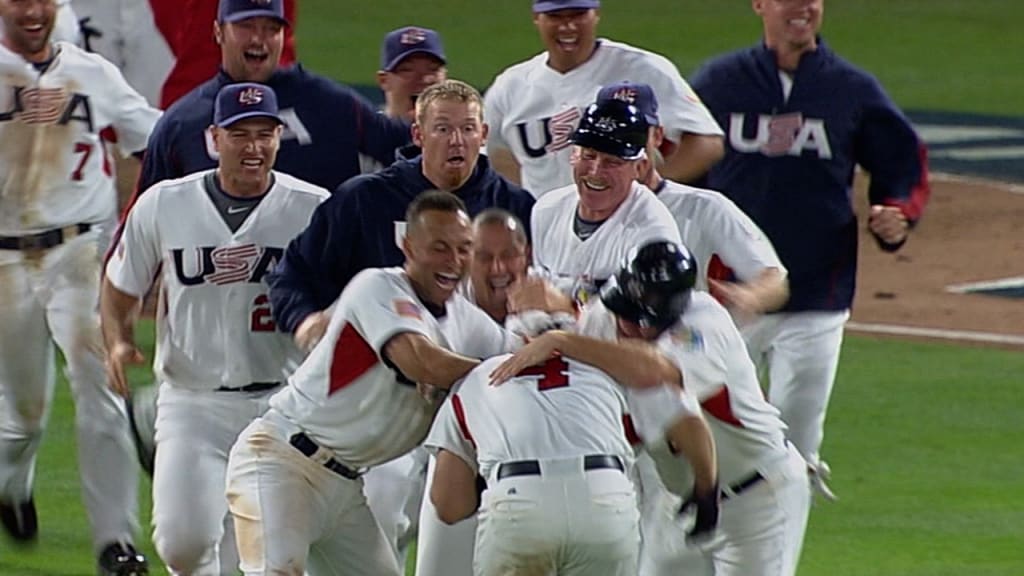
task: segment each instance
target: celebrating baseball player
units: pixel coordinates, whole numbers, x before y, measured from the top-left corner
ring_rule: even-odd
[[[396,558],[362,495],[362,471],[400,456],[417,446],[426,436],[444,391],[478,364],[480,359],[518,347],[520,341],[455,292],[467,271],[472,242],[470,222],[460,198],[448,192],[434,191],[421,194],[410,205],[405,218],[409,225],[401,244],[406,258],[404,268],[374,268],[359,273],[346,287],[333,310],[327,332],[289,381],[290,385],[270,398],[271,409],[242,433],[231,452],[227,483],[230,509],[234,517],[242,569],[246,574],[307,573],[311,576],[342,573],[385,575],[400,575]]]
[[[500,387],[490,386],[490,374],[508,355],[489,359],[468,374],[442,408],[424,445],[438,451],[430,496],[443,522],[454,523],[480,510],[472,573],[481,576],[515,574],[636,576],[639,541],[639,518],[633,486],[628,474],[633,455],[624,425],[625,403],[617,385],[607,375],[585,364],[556,358],[520,372],[511,383]],[[476,476],[486,480],[486,491],[479,493]]]
[[[697,276],[696,261],[683,246],[667,242],[654,242],[635,249],[618,273],[603,287],[598,301],[584,309],[575,334],[555,331],[540,335],[494,372],[498,381],[526,365],[555,353],[594,365],[628,387],[675,382],[698,401],[714,438],[721,490],[716,529],[711,540],[687,539],[678,518],[679,499],[645,502],[644,535],[640,574],[777,575],[795,574],[810,504],[806,463],[785,439],[785,427],[776,410],[764,400],[743,340],[726,310],[705,292],[693,290]],[[702,528],[701,506],[711,507],[717,496],[697,500],[696,530]],[[666,402],[649,408],[657,415],[673,404]],[[640,435],[649,442],[649,436],[639,427]],[[700,494],[698,481],[694,483],[694,494]]]
[[[231,574],[239,566],[232,533],[223,530],[228,506],[223,492],[228,453],[240,431],[265,410],[269,396],[300,363],[302,355],[289,336],[278,331],[271,317],[264,275],[278,260],[288,242],[305,227],[317,205],[328,197],[328,191],[272,170],[283,127],[273,90],[254,82],[227,85],[218,95],[213,120],[214,142],[220,158],[218,168],[159,184],[142,197],[128,215],[124,233],[108,263],[101,309],[111,377],[119,391],[127,391],[124,366],[142,359],[132,337],[134,318],[158,271],[162,280],[162,298],[166,311],[158,316],[158,340],[154,368],[162,387],[156,422],[157,449],[153,485],[154,544],[172,574]]]
[[[533,0],[533,21],[547,50],[529,60],[513,65],[497,76],[486,93],[486,120],[493,132],[487,150],[498,170],[538,196],[573,181],[568,160],[571,152],[570,136],[600,87],[625,78],[647,83],[653,87],[663,105],[666,133],[665,175],[675,180],[690,181],[703,175],[722,154],[722,131],[672,63],[663,56],[626,44],[595,36],[600,16],[600,0]]]
[[[0,299],[0,430],[0,522],[16,541],[35,541],[38,529],[33,487],[36,456],[43,434],[56,381],[54,343],[64,355],[75,404],[82,491],[101,574],[126,575],[146,572],[146,560],[131,546],[137,526],[137,476],[126,413],[117,396],[108,388],[101,355],[102,343],[96,309],[102,251],[117,205],[108,157],[99,133],[108,128],[116,131],[122,152],[141,152],[160,113],[129,87],[114,65],[65,42],[51,42],[57,6],[54,0],[23,2],[0,0],[0,16],[4,31],[0,46],[0,138],[5,144],[0,152]]]
[[[734,314],[734,319],[740,320],[781,307],[789,296],[785,270],[771,244],[758,227],[731,201],[720,193],[667,180],[659,174],[660,147],[664,139],[664,129],[660,123],[658,102],[652,88],[644,83],[621,82],[601,88],[597,97],[598,102],[619,99],[634,105],[649,124],[648,138],[640,181],[655,193],[671,212],[677,222],[683,243],[691,252],[702,274],[698,277],[696,288],[709,291]]]
[[[789,426],[789,437],[809,463],[814,487],[828,500],[835,497],[825,482],[830,471],[820,458],[827,407],[836,375],[843,334],[855,290],[858,226],[851,199],[855,165],[859,164],[870,174],[868,227],[883,250],[896,251],[907,240],[910,227],[921,215],[928,196],[926,150],[908,120],[889,98],[876,79],[840,58],[819,36],[825,0],[751,0],[752,9],[763,20],[763,43],[709,61],[694,77],[694,85],[729,134],[726,157],[709,172],[707,184],[728,196],[761,227],[776,249],[789,274],[791,297],[779,313],[766,316],[743,330],[752,356],[769,383],[769,398]]]
[[[603,281],[613,274],[629,250],[649,240],[660,239],[679,241],[679,231],[670,213],[651,191],[638,182],[648,134],[648,123],[634,106],[617,99],[589,106],[569,141],[577,147],[578,157],[571,167],[575,183],[552,191],[542,197],[535,206],[532,217],[534,267],[538,272],[547,276],[561,289],[582,302],[597,291]]]

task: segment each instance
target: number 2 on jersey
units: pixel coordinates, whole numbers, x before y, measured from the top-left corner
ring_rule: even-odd
[[[265,294],[261,294],[254,299],[253,304],[253,309],[251,313],[250,328],[250,332],[271,332],[276,331],[276,326],[271,313],[269,297]]]
[[[562,357],[556,356],[548,360],[543,364],[527,368],[519,373],[520,376],[538,376],[538,391],[544,391],[569,386],[568,365]]]

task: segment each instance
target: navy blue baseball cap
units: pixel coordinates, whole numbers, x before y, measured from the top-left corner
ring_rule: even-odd
[[[543,13],[561,10],[576,9],[593,9],[600,8],[600,0],[533,0],[533,13]]]
[[[285,124],[279,115],[278,105],[275,92],[268,86],[256,83],[238,83],[224,86],[218,93],[215,103],[214,124],[219,127],[227,127],[243,119],[258,117],[271,118],[281,124]]]
[[[446,59],[440,36],[436,31],[422,27],[408,26],[391,31],[385,36],[381,50],[381,69],[390,72],[404,59],[414,54],[425,54],[438,59],[441,63],[446,64]]]
[[[644,117],[650,126],[660,126],[658,115],[658,104],[652,88],[648,84],[625,81],[606,86],[600,89],[596,99],[597,104],[613,100],[621,100],[634,106]]]
[[[218,21],[229,23],[256,17],[266,17],[278,20],[286,25],[290,24],[285,16],[283,0],[219,0]]]

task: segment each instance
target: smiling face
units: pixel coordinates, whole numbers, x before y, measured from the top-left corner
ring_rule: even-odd
[[[414,119],[415,104],[414,97],[420,95],[427,87],[447,79],[447,71],[444,63],[432,55],[420,53],[415,53],[405,58],[389,71],[379,71],[377,76],[379,85],[385,96],[387,110],[393,114],[399,113],[410,120]]]
[[[596,47],[596,29],[600,19],[599,9],[567,9],[534,14],[534,21],[549,56],[548,65],[561,72],[566,72],[580,65],[590,57]]]
[[[262,194],[269,185],[269,174],[275,162],[280,143],[281,125],[273,119],[261,117],[240,120],[224,128],[212,127],[214,146],[219,155],[219,174],[222,186],[227,193],[239,196],[249,196]]]
[[[766,46],[782,54],[799,54],[816,49],[816,36],[821,27],[825,0],[752,0],[752,8],[762,19]]]
[[[490,313],[505,310],[508,297],[507,292],[509,286],[526,275],[529,257],[529,252],[524,232],[515,220],[507,218],[501,221],[494,221],[477,224],[474,231],[473,258],[470,268],[470,278],[476,303],[482,308]]]
[[[438,98],[428,103],[418,117],[412,128],[413,142],[422,148],[422,169],[425,177],[441,190],[451,191],[461,187],[472,174],[487,134],[487,126],[483,123],[481,106],[478,102]]]
[[[41,62],[47,60],[51,54],[49,39],[55,23],[57,9],[55,0],[0,0],[0,17],[3,21],[4,32],[2,42],[6,47],[33,62]]]
[[[420,213],[414,221],[409,222],[402,246],[406,259],[405,270],[419,297],[426,302],[441,307],[451,297],[466,274],[472,251],[473,237],[470,219],[463,211],[447,211],[428,209]]]
[[[284,24],[278,20],[264,16],[260,16],[229,23],[215,23],[215,38],[221,47],[222,67],[235,82],[254,82],[265,83],[278,66],[284,42]]]
[[[628,196],[634,181],[640,177],[640,160],[627,160],[589,148],[580,147],[573,168],[574,176],[579,196],[579,216],[585,220],[592,221],[601,221],[611,216]]]

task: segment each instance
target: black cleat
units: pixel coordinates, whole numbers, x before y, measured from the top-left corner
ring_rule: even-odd
[[[115,542],[104,548],[98,559],[98,567],[97,572],[98,576],[148,576],[148,563],[145,557],[134,548],[131,544]]]
[[[30,497],[27,501],[14,504],[10,504],[0,501],[0,522],[10,537],[16,541],[24,543],[32,542],[37,539],[38,531],[37,515],[34,500]]]

